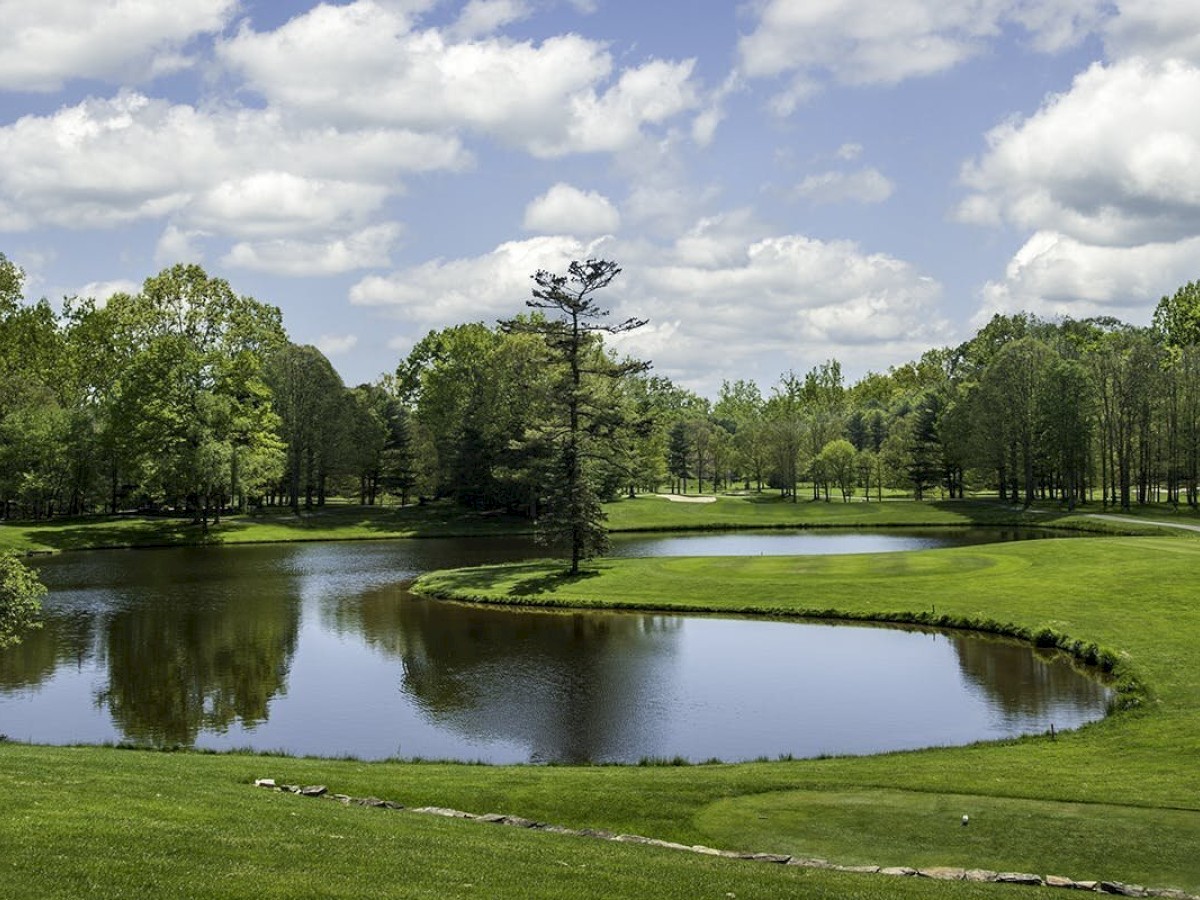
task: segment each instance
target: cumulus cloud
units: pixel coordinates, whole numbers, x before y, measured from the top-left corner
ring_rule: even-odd
[[[330,357],[347,354],[358,345],[358,337],[350,334],[344,335],[322,334],[316,342],[316,346],[325,356]]]
[[[173,0],[169,2],[122,2],[115,0],[0,0],[0,88],[7,90],[53,91],[72,78],[137,80],[169,73],[191,64],[181,51],[194,36],[221,31],[238,8],[238,0]]]
[[[524,0],[470,0],[463,9],[451,30],[452,35],[459,39],[470,39],[491,34],[508,24],[528,17],[532,11]]]
[[[643,126],[659,124],[699,104],[691,76],[694,63],[652,60],[614,75],[612,59],[603,44],[572,34],[549,38],[539,44],[496,37],[460,41],[439,29],[414,30],[409,18],[385,4],[362,0],[343,6],[320,5],[272,32],[257,32],[247,25],[234,37],[218,45],[221,59],[271,102],[315,121],[431,130],[465,130],[485,134],[545,158],[571,153],[620,150],[641,137]],[[354,47],[354,66],[345,66],[345,47]],[[495,12],[500,8],[489,5],[479,8]]]
[[[934,0],[767,0],[759,4],[759,14],[753,29],[738,42],[742,67],[750,77],[770,77],[796,72],[799,76],[776,102],[776,112],[789,112],[811,91],[813,83],[805,73],[819,73],[843,84],[888,84],[945,71],[980,53],[1010,25],[1025,29],[1036,48],[1051,51],[1070,45],[1098,26],[1106,10],[1105,0],[973,0],[955,3]]]
[[[381,207],[389,192],[384,185],[311,178],[280,171],[262,171],[243,177],[222,181],[200,195],[188,210],[189,220],[202,226],[226,228],[229,232],[246,236],[273,235],[298,231],[316,231],[357,226]]]
[[[976,319],[979,325],[997,312],[1030,311],[1046,316],[1067,315],[1077,318],[1107,315],[1145,325],[1158,299],[1172,292],[1179,284],[1195,279],[1200,250],[1200,236],[1171,243],[1156,243],[1120,248],[1092,246],[1055,232],[1037,232],[1010,261],[1003,280],[988,283],[983,290],[983,305]]]
[[[405,172],[460,168],[468,160],[459,141],[451,136],[419,134],[402,130],[367,129],[357,132],[293,127],[271,110],[212,111],[150,98],[135,92],[123,92],[110,99],[89,99],[46,116],[26,116],[0,129],[0,204],[18,212],[26,224],[39,223],[71,228],[105,227],[140,220],[172,216],[184,221],[194,216],[192,227],[243,228],[244,214],[253,213],[247,226],[264,232],[271,223],[270,203],[282,203],[298,214],[286,221],[275,216],[276,225],[291,231],[302,217],[310,215],[322,226],[338,221],[354,222],[379,205],[386,191],[379,187]],[[264,147],[271,147],[270,168],[263,171]]]
[[[321,241],[282,239],[254,242],[240,242],[234,245],[222,261],[224,265],[294,277],[333,275],[361,269],[386,266],[390,264],[389,254],[400,233],[400,227],[393,223],[385,223],[365,228],[347,236]]]
[[[142,285],[131,280],[123,279],[90,282],[80,287],[76,292],[76,296],[95,300],[98,306],[103,307],[111,297],[120,293],[133,295],[139,293]]]
[[[866,253],[852,242],[826,242],[799,235],[766,235],[748,212],[738,211],[702,221],[670,245],[608,239],[587,245],[574,238],[548,236],[503,244],[482,257],[430,262],[385,276],[366,277],[351,290],[352,303],[387,307],[420,330],[470,319],[503,317],[521,312],[530,290],[530,275],[539,268],[563,272],[570,260],[596,256],[618,259],[626,268],[605,299],[616,320],[629,315],[649,316],[651,324],[616,341],[617,348],[654,360],[657,370],[696,388],[714,390],[724,376],[773,378],[786,369],[838,355],[863,368],[914,355],[945,339],[950,331],[936,310],[942,287],[910,264],[888,255]]]
[[[1000,125],[988,134],[988,153],[964,167],[963,182],[975,192],[962,205],[959,215],[970,221],[1004,220],[1029,229],[1054,230],[1096,244],[1127,245],[1178,239],[1200,231],[1200,121],[1193,112],[1200,107],[1200,69],[1179,61],[1156,63],[1135,59],[1109,65],[1095,64],[1076,78],[1069,92],[1052,97],[1033,117]]]
[[[435,260],[385,276],[367,276],[351,288],[350,299],[354,305],[385,307],[425,327],[447,325],[459,322],[510,316],[525,311],[524,301],[530,297],[531,277],[537,270],[564,271],[571,261],[602,255],[603,241],[588,243],[567,236],[542,236],[523,241],[506,242],[481,257],[450,260]]]
[[[590,236],[616,232],[620,226],[620,214],[608,198],[594,191],[585,192],[568,184],[560,182],[551,187],[547,192],[529,203],[525,211],[523,224],[524,230],[550,234],[568,234],[578,236]]]
[[[157,264],[166,267],[179,263],[202,263],[204,259],[204,252],[200,242],[209,235],[203,231],[182,229],[172,223],[165,228],[156,245],[154,257]]]
[[[1134,57],[1156,60],[1176,58],[1200,64],[1200,6],[1191,0],[1119,0],[1119,13],[1106,25],[1105,46],[1110,58],[1116,59]]]
[[[1077,77],[1068,91],[1049,98],[1033,116],[1003,124],[988,133],[988,152],[964,166],[963,181],[973,191],[959,207],[959,218],[981,224],[1010,223],[1033,233],[1000,278],[984,287],[982,317],[995,311],[1023,308],[1045,313],[1081,316],[1104,314],[1140,321],[1148,319],[1153,302],[1177,284],[1194,278],[1200,230],[1200,124],[1193,111],[1200,107],[1200,68],[1185,61],[1132,58],[1108,64],[1096,63]]]
[[[868,168],[852,172],[830,171],[808,176],[796,187],[796,196],[814,203],[832,203],[851,202],[874,204],[886,201],[894,191],[893,183],[875,168]]]

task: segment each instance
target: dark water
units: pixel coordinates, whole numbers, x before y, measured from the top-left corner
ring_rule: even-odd
[[[263,546],[74,554],[39,561],[42,577],[51,588],[43,629],[0,655],[0,734],[41,743],[120,741],[362,757],[417,756],[501,762],[635,760],[652,755],[735,760],[784,754],[858,753],[956,743],[1078,725],[1103,715],[1109,692],[1062,661],[1007,642],[890,629],[742,619],[601,612],[550,613],[422,601],[405,592],[407,580],[428,569],[522,558],[539,553],[528,541],[479,539]],[[927,546],[932,537],[910,534],[768,534],[621,538],[618,551],[626,555],[877,551]]]

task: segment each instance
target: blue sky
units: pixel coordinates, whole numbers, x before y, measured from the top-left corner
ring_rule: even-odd
[[[723,379],[752,378],[767,388],[782,374],[837,357],[850,377],[908,361],[927,348],[960,342],[995,312],[1114,316],[1145,325],[1159,297],[1200,276],[1200,4],[1187,0],[758,0],[752,2],[591,0],[373,0],[334,4],[253,0],[0,0],[0,250],[25,269],[29,298],[136,290],[142,279],[175,262],[199,262],[242,292],[282,307],[293,340],[322,347],[350,384],[387,372],[430,329],[521,312],[532,272],[591,255],[617,259],[625,270],[606,298],[616,313],[652,320],[621,344],[679,382],[712,396]]]

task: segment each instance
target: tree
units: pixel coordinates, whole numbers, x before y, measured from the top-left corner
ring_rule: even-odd
[[[37,616],[40,610],[40,601],[47,591],[33,572],[21,563],[13,552],[0,553],[0,650],[19,642],[21,633],[32,627],[38,627]]]
[[[817,462],[823,474],[823,479],[827,485],[831,483],[838,486],[844,502],[849,502],[854,493],[858,460],[857,452],[851,443],[844,439],[836,439],[826,444],[818,455]],[[828,500],[828,490],[826,490],[826,500]]]
[[[596,259],[571,262],[566,276],[539,270],[533,277],[535,285],[527,307],[549,313],[551,318],[534,317],[505,320],[499,324],[506,333],[537,334],[546,342],[555,371],[549,407],[557,427],[555,450],[557,475],[550,498],[550,511],[543,524],[543,539],[570,545],[570,575],[578,574],[581,561],[606,550],[607,538],[599,496],[586,476],[585,464],[595,452],[596,439],[612,428],[612,407],[601,402],[596,382],[613,381],[648,369],[648,363],[632,360],[617,362],[603,352],[599,336],[629,332],[647,323],[635,317],[612,325],[603,321],[610,313],[598,305],[594,295],[610,285],[621,270],[615,262]]]

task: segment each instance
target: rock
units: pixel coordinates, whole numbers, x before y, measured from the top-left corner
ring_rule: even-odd
[[[356,805],[375,808],[381,808],[386,806],[386,802],[381,799],[373,797],[366,797],[354,801]]]
[[[299,792],[301,796],[312,797],[320,797],[327,793],[327,787],[320,785],[316,785],[312,786],[307,786],[300,789]]]
[[[1043,884],[1043,879],[1039,875],[1027,873],[1009,872],[997,873],[995,881],[1002,883],[1017,884],[1031,886],[1039,886]]]
[[[879,874],[883,875],[908,877],[917,875],[917,870],[909,867],[886,867],[879,870]]]
[[[965,879],[966,872],[963,868],[949,867],[931,867],[919,869],[917,873],[918,876],[938,880],[952,880],[956,881]]]
[[[1079,889],[1078,883],[1072,879],[1055,875],[1047,875],[1045,879],[1045,884],[1050,887],[1069,889]]]
[[[489,813],[477,817],[477,821],[494,824],[502,824],[505,818],[506,818],[504,814],[493,813]]]
[[[1146,889],[1138,885],[1131,885],[1113,881],[1101,881],[1099,888],[1100,892],[1113,895],[1129,897],[1143,897],[1147,896]]]
[[[964,880],[974,882],[987,883],[996,882],[999,874],[991,870],[971,869],[965,872]]]
[[[793,858],[789,855],[764,853],[755,853],[750,858],[756,861],[778,864],[787,864]]]
[[[535,828],[540,826],[536,821],[518,816],[505,816],[503,820],[503,824],[516,827],[525,828]]]
[[[858,874],[876,874],[880,872],[880,866],[862,865],[854,866],[835,866],[836,871]]]
[[[1076,882],[1078,890],[1090,891],[1094,892],[1099,890],[1099,882],[1095,881],[1079,881]]]
[[[263,779],[257,779],[254,783],[256,787],[272,789],[279,789],[274,779],[265,778]]]
[[[722,856],[722,851],[712,848],[699,845],[693,845],[690,849],[694,852],[699,854],[715,856]]]

